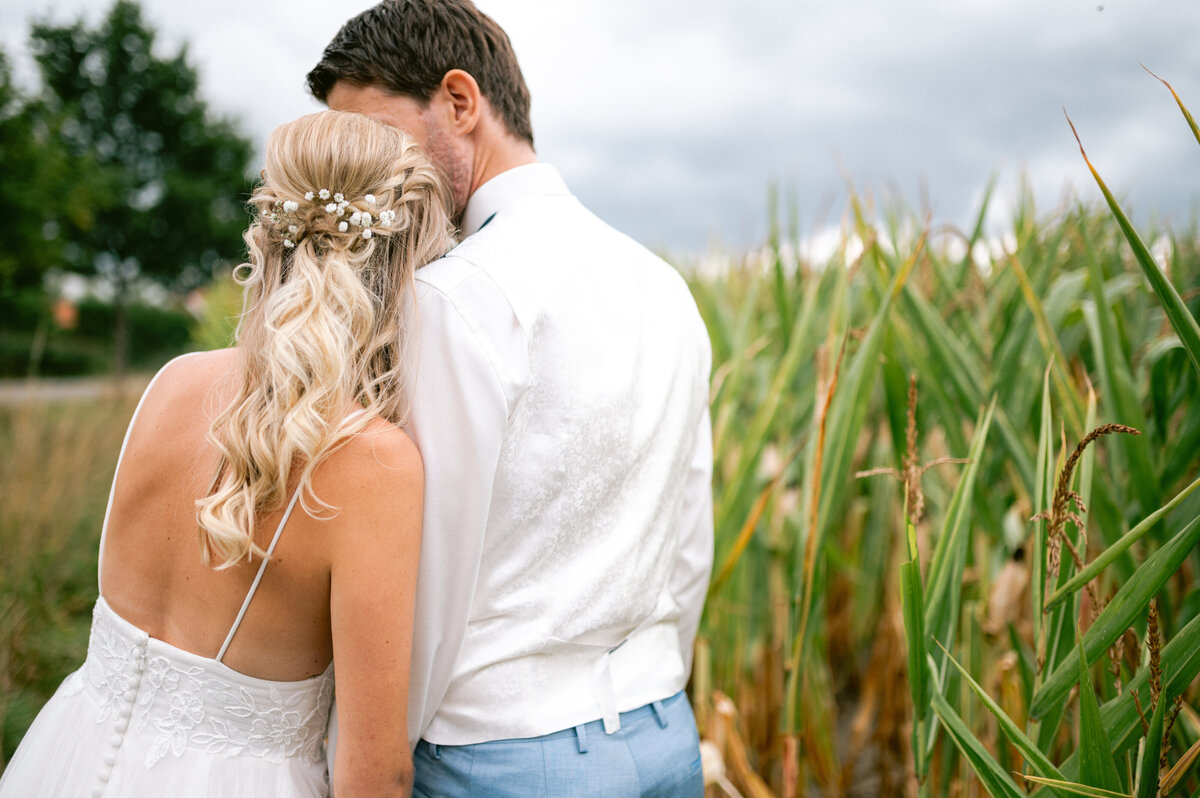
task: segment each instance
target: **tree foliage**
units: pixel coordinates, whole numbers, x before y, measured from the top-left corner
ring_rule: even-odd
[[[53,121],[33,99],[25,96],[14,83],[8,57],[0,50],[0,165],[0,219],[2,224],[4,245],[0,250],[0,293],[6,294],[39,286],[44,272],[61,259],[61,245],[59,216],[78,204],[73,194],[79,184],[67,180],[69,170],[64,153],[54,134]]]
[[[171,290],[186,290],[208,281],[216,264],[236,258],[241,251],[240,233],[246,223],[244,204],[250,185],[246,171],[254,149],[230,120],[214,115],[200,96],[197,72],[188,60],[186,45],[173,55],[160,56],[155,34],[133,0],[118,0],[95,29],[80,20],[64,25],[37,22],[31,30],[31,45],[41,77],[42,89],[36,112],[44,131],[55,131],[71,174],[50,205],[61,211],[62,267],[109,282],[122,309],[136,281],[151,281]],[[117,313],[117,367],[121,370],[124,349],[123,314]]]

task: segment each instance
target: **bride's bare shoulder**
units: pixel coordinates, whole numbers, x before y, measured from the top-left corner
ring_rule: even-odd
[[[361,431],[337,447],[315,470],[312,485],[314,492],[323,501],[340,509],[325,525],[328,532],[343,529],[359,534],[363,525],[382,523],[386,529],[394,527],[403,519],[420,519],[424,478],[421,457],[413,440],[401,428],[381,419],[374,419]]]
[[[240,383],[241,367],[241,352],[234,348],[194,352],[178,356],[163,366],[153,379],[152,389],[147,397],[148,401],[169,401],[183,397],[198,399],[216,394],[224,396]]]
[[[375,418],[362,430],[332,452],[317,471],[326,471],[325,478],[339,488],[360,491],[364,483],[372,483],[386,490],[398,483],[420,486],[423,479],[422,461],[416,445],[403,429],[382,419]]]
[[[158,383],[167,383],[184,384],[194,388],[194,383],[202,381],[211,382],[218,376],[238,374],[241,363],[241,351],[235,348],[192,352],[176,357],[161,368],[156,379]]]
[[[146,389],[139,405],[138,421],[132,433],[134,443],[141,439],[188,432],[198,425],[207,427],[236,395],[241,376],[240,353],[235,348],[184,354],[170,361],[157,372]]]

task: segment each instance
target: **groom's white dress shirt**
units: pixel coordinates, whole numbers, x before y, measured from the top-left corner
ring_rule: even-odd
[[[711,440],[707,403],[711,354],[706,330],[684,281],[667,263],[586,211],[550,165],[533,164],[506,171],[477,189],[466,208],[463,229],[468,237],[446,257],[417,271],[418,360],[410,430],[423,455],[426,487],[409,701],[410,737],[447,745],[536,736],[603,718],[610,733],[620,724],[616,714],[674,694],[685,686],[712,561]]]

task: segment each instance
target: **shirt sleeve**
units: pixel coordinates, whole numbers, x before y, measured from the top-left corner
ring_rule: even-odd
[[[675,566],[670,579],[669,588],[680,609],[678,634],[685,674],[691,671],[694,644],[710,580],[714,548],[713,508],[711,490],[713,459],[710,413],[707,407],[703,411],[684,491],[681,519],[681,534]]]
[[[409,736],[414,745],[432,720],[451,683],[474,601],[495,477],[510,410],[526,380],[527,348],[524,333],[505,297],[486,275],[477,271],[447,287],[418,280],[416,289],[418,352],[409,429],[422,454],[425,479],[422,542],[416,597],[409,699]]]
[[[698,400],[702,405],[695,440],[684,487],[680,520],[680,536],[675,565],[669,581],[669,589],[680,610],[678,638],[685,673],[691,673],[695,641],[709,587],[714,555],[714,528],[712,491],[713,451],[711,415],[708,403],[712,360],[711,346],[705,326],[693,303],[692,315],[697,345]]]

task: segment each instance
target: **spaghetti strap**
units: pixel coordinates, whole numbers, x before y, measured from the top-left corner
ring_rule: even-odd
[[[97,577],[97,584],[98,594],[102,596],[102,573],[104,548],[109,518],[113,504],[117,479],[126,449],[128,445],[135,422],[146,400],[155,384],[168,367],[176,361],[194,354],[199,354],[193,352],[178,356],[167,363],[153,376],[140,398],[127,427],[120,450],[110,489],[110,492],[104,516],[98,552]]]
[[[222,661],[225,654],[232,641],[255,594],[270,558],[278,542],[282,532],[296,504],[301,492],[299,487],[294,493],[278,525],[274,535],[238,613],[215,659],[218,662]]]

